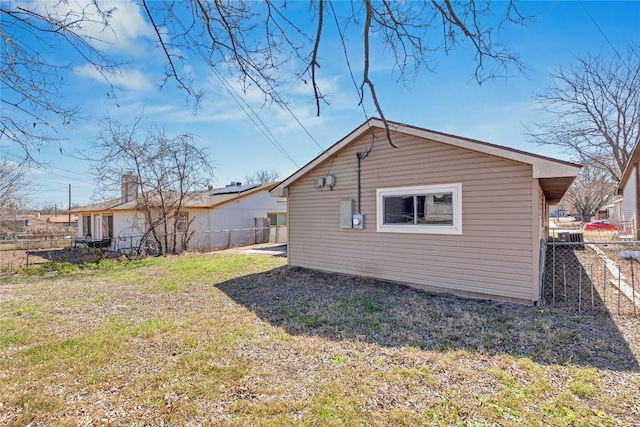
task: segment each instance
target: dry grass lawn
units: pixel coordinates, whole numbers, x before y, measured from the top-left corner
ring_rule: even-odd
[[[105,261],[84,270],[68,265],[50,265],[54,272],[13,276],[0,280],[0,425],[18,426],[137,425],[294,426],[509,425],[594,426],[640,425],[640,318],[597,315],[576,316],[563,311],[429,294],[398,285],[286,267],[286,259],[258,255],[206,254],[122,262]]]

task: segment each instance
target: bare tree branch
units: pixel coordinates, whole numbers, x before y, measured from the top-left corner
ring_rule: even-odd
[[[577,64],[566,70],[559,70],[553,73],[556,85],[539,92],[535,98],[540,104],[540,109],[550,117],[548,121],[527,126],[527,134],[533,143],[558,146],[567,153],[583,161],[590,162],[607,171],[616,182],[620,179],[633,150],[640,141],[640,46],[631,45],[625,58],[621,58],[616,55],[609,58],[599,55],[588,55],[577,59]]]
[[[186,203],[193,198],[198,197],[211,181],[213,174],[206,152],[196,144],[192,135],[179,135],[171,138],[160,128],[143,128],[143,117],[137,117],[130,126],[115,122],[108,117],[103,124],[103,131],[93,148],[103,156],[95,164],[96,178],[101,194],[111,194],[115,196],[120,188],[120,178],[124,175],[133,176],[138,186],[139,196],[136,200],[136,210],[145,217],[141,225],[140,234],[151,236],[159,247],[165,248],[170,253],[177,253],[186,248],[177,246],[178,222]],[[186,229],[180,231],[189,236],[189,221]],[[182,244],[187,244],[189,239],[185,237]]]
[[[3,88],[2,98],[3,112],[0,118],[0,136],[20,145],[25,151],[27,160],[33,160],[30,150],[37,150],[56,138],[59,129],[72,124],[83,118],[78,107],[66,105],[64,93],[65,77],[73,67],[71,62],[64,63],[50,61],[47,55],[55,51],[61,43],[75,52],[76,59],[95,68],[113,90],[114,86],[111,82],[123,64],[112,60],[94,46],[98,39],[80,31],[83,24],[103,25],[106,29],[113,9],[103,10],[97,7],[92,15],[86,9],[72,10],[58,14],[60,3],[51,4],[46,15],[18,4],[15,8],[0,6],[0,37],[3,41],[2,62],[0,66],[0,84]]]
[[[274,182],[279,179],[280,174],[276,170],[260,169],[249,175],[245,175],[245,182],[248,184],[261,184]]]
[[[360,89],[360,103],[363,103],[364,93],[364,85],[368,87],[376,109],[385,126],[385,131],[387,139],[390,145],[395,148],[399,147],[392,141],[390,127],[385,117],[381,107],[378,101],[377,95],[373,84],[369,77],[369,61],[370,55],[369,36],[371,29],[371,21],[373,13],[370,0],[365,0],[366,7],[367,11],[364,26],[363,35],[364,49],[363,47],[364,60],[363,79]]]
[[[356,83],[360,103],[364,109],[365,89],[383,123],[387,123],[383,109],[384,101],[377,92],[371,66],[379,60],[371,52],[384,52],[383,61],[392,61],[398,82],[405,84],[423,68],[432,71],[436,51],[448,52],[458,45],[469,44],[475,53],[474,77],[480,83],[488,78],[510,75],[512,68],[519,72],[526,71],[519,58],[498,42],[497,35],[507,23],[521,24],[525,20],[512,2],[493,4],[489,2],[413,1],[370,0],[336,4],[330,0],[310,0],[307,13],[300,13],[300,4],[268,0],[260,1],[191,0],[182,2],[172,0],[141,0],[140,8],[153,29],[153,40],[164,58],[165,72],[160,87],[174,80],[197,110],[204,93],[192,78],[188,61],[201,60],[218,75],[237,79],[244,91],[256,89],[262,93],[265,103],[276,103],[290,110],[284,86],[291,84],[292,77],[305,83],[310,79],[310,94],[314,99],[317,115],[326,99],[321,85],[320,66],[323,57],[334,53],[326,42],[326,21],[332,14],[337,26],[347,65],[350,69],[349,57],[361,54],[349,51],[345,42],[348,27],[361,34],[364,52],[362,79]],[[61,65],[48,60],[57,43],[72,48],[78,61],[92,66],[110,83],[119,73],[119,65],[95,46],[96,39],[82,31],[82,26],[89,23],[101,26],[104,31],[116,31],[110,26],[118,3],[105,9],[97,1],[81,4],[60,0],[49,8],[62,14],[37,12],[36,7],[27,9],[23,4],[0,6],[3,25],[0,29],[5,48],[0,78],[13,91],[11,96],[3,96],[3,103],[17,113],[7,120],[3,114],[0,130],[2,135],[27,148],[38,148],[54,137],[58,128],[72,123],[80,118],[80,112],[64,102],[63,79],[72,66],[71,62]],[[20,40],[19,32],[28,32],[32,37]],[[109,96],[118,88],[111,83]],[[392,146],[389,129],[387,125],[387,139]]]
[[[601,208],[612,200],[616,189],[616,184],[608,173],[602,169],[598,163],[590,161],[585,164],[572,185],[565,195],[561,203],[567,205],[574,212],[579,213],[582,217],[584,222],[588,222],[593,215]]]
[[[25,168],[21,165],[3,158],[4,159],[0,159],[0,214],[1,214],[12,206],[16,206],[20,204],[22,198],[21,195],[30,184],[30,182],[27,177]]]

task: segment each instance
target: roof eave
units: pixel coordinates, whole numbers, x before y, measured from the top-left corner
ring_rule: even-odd
[[[571,178],[571,183],[582,166],[577,164],[525,152],[484,142],[393,122],[389,122],[392,130],[422,138],[446,144],[532,165],[534,178],[540,179],[553,178]],[[342,139],[287,178],[269,193],[274,197],[287,197],[287,187],[304,175],[323,161],[335,154],[369,129],[373,127],[384,129],[384,122],[376,117],[365,122]]]
[[[631,173],[636,165],[640,160],[640,144],[635,147],[633,152],[626,165],[619,183],[616,189],[616,194],[622,194],[623,189],[630,177]]]

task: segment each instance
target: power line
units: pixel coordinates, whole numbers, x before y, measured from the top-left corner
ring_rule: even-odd
[[[220,82],[234,100],[247,116],[270,143],[298,168],[300,167],[297,163],[288,153],[282,145],[277,140],[266,125],[259,116],[252,108],[235,90],[219,73],[218,71],[213,68],[212,69]],[[245,109],[235,96],[234,93],[240,98],[251,111],[259,122],[263,125],[264,129],[259,126],[254,119]]]
[[[623,59],[617,50],[601,28],[593,17],[587,9],[583,2],[579,1],[580,4],[588,16],[604,38],[618,57],[621,61],[625,61]]]
[[[284,100],[277,93],[269,81],[265,81],[275,96],[275,99],[278,105],[289,113],[296,122],[308,136],[316,146],[318,146],[322,152],[326,152],[325,148],[317,141],[306,127],[302,123]],[[270,131],[267,125],[262,121],[257,113],[253,109],[244,99],[224,78],[214,67],[211,67],[219,80],[224,80],[224,82],[220,81],[228,92],[230,87],[236,94],[236,96],[240,98],[260,122],[272,137],[274,142],[281,146],[277,141]],[[176,17],[176,20],[183,30],[185,35],[191,39],[194,45],[202,57],[206,59],[206,56],[199,45],[195,43],[192,36],[187,32],[186,28],[180,19]],[[298,167],[300,166],[287,154],[284,155],[291,160]],[[236,98],[232,95],[236,103],[244,110]]]
[[[80,180],[76,178],[71,177],[56,173],[48,169],[56,169],[61,170],[66,172],[75,173],[75,172],[60,168],[52,166],[46,166],[36,163],[32,164],[26,164],[25,166],[30,169],[36,169],[51,175],[75,181],[84,184],[89,185],[93,185],[93,183],[88,182]],[[3,156],[11,157],[15,160],[19,161],[24,160],[16,155],[9,153],[3,153]]]
[[[294,159],[289,154],[284,147],[280,144],[275,136],[271,132],[268,127],[245,99],[239,94],[237,92],[233,86],[228,83],[215,67],[210,67],[216,77],[232,98],[252,122],[256,127],[275,148],[286,158],[293,163],[296,167],[300,167]],[[195,41],[186,28],[180,19],[176,16],[176,20],[183,30],[185,35],[192,41],[193,45],[204,59],[206,56],[199,45]],[[244,103],[246,107],[250,110],[254,117],[249,114],[238,98]],[[259,126],[255,119],[261,123],[262,127]]]
[[[343,51],[345,57],[345,61],[353,84],[356,91],[357,97],[362,100],[362,93],[355,79],[352,67],[350,62],[346,45],[345,40],[345,36],[340,27],[338,19],[333,4],[332,0],[329,0],[329,4],[331,8],[338,33],[340,37],[340,41]],[[364,102],[361,101],[360,105],[363,111],[365,117],[365,121],[369,118]]]

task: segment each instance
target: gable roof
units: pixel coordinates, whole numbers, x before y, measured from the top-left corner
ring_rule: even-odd
[[[272,182],[272,183],[249,185],[235,187],[225,187],[206,191],[189,193],[183,202],[182,207],[187,208],[214,208],[227,203],[264,191],[268,191],[277,186],[280,182]],[[114,211],[138,210],[138,200],[133,200],[122,204],[119,198],[112,200],[74,209],[70,212],[76,213]]]
[[[626,165],[616,191],[617,194],[621,194],[622,191],[626,185],[633,171],[635,166],[640,160],[640,143],[634,149]]]
[[[539,179],[541,187],[549,203],[558,203],[573,181],[580,169],[581,165],[551,158],[485,142],[395,122],[387,121],[392,132],[402,133],[437,142],[528,164],[533,167],[533,178]],[[377,118],[371,118],[283,181],[270,192],[274,196],[283,196],[287,194],[286,188],[322,162],[333,156],[366,132],[376,128],[384,130],[384,122]]]

